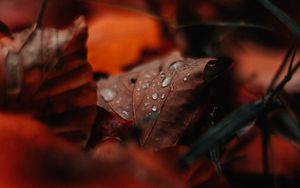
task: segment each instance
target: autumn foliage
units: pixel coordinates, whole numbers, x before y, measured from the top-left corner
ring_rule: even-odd
[[[264,9],[266,1],[261,0],[254,2],[245,0],[217,1],[151,1],[122,0],[92,1],[43,1],[39,10],[39,1],[31,0],[26,3],[13,0],[10,4],[0,3],[0,187],[226,187],[299,187],[300,164],[299,93],[298,83],[300,74],[296,71],[300,64],[296,62],[298,55],[297,27],[284,26]],[[287,0],[286,4],[277,2],[296,21],[298,15]],[[276,77],[273,85],[269,83],[283,60],[282,74]],[[34,23],[29,15],[34,15],[36,9],[40,11]],[[258,109],[249,108],[262,103],[261,112],[256,115]],[[286,79],[292,79],[285,87],[279,87]],[[206,143],[199,144],[202,138],[209,138]],[[196,152],[208,146],[213,145],[201,153]],[[258,11],[254,17],[252,10]],[[289,17],[285,21],[293,23]],[[275,18],[280,11],[274,12]]]

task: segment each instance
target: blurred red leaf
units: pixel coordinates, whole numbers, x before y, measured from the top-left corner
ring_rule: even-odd
[[[172,171],[160,164],[158,159],[150,157],[155,155],[134,148],[120,149],[120,156],[108,160],[95,155],[93,160],[89,154],[80,151],[62,140],[57,138],[41,124],[28,116],[12,114],[0,113],[0,148],[1,152],[0,159],[0,187],[119,187],[125,185],[129,187],[184,187],[182,183]]]
[[[147,49],[157,49],[161,46],[160,37],[160,29],[158,23],[152,18],[148,16],[128,11],[123,11],[116,9],[118,10],[111,10],[93,20],[90,25],[89,32],[88,48],[89,52],[88,55],[89,63],[90,61],[95,72],[104,72],[113,74],[120,73],[125,66],[136,62],[139,58],[142,52]]]
[[[226,170],[228,174],[254,174],[262,176],[264,173],[263,165],[262,140],[262,132],[256,128],[241,137],[232,140],[228,145],[223,159]],[[299,174],[299,170],[300,164],[298,159],[300,154],[299,149],[294,146],[287,141],[281,138],[280,136],[271,134],[269,142],[269,146],[267,150],[268,157],[269,174],[292,181],[297,180]]]
[[[180,175],[180,177],[185,183],[187,185],[190,187],[220,187],[224,188],[229,186],[226,179],[224,175],[218,175],[216,169],[213,165],[209,158],[206,156],[204,156],[196,163],[189,168],[183,171],[179,171],[177,170]],[[155,152],[158,157],[165,161],[165,165],[172,166],[173,168],[179,164],[177,164],[179,157],[180,157],[186,153],[188,149],[188,147],[184,146],[175,146],[171,147],[165,148],[156,152]]]

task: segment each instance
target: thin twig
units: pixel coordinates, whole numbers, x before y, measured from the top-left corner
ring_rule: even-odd
[[[300,39],[300,28],[298,24],[296,23],[282,10],[268,0],[258,0],[258,2],[262,5],[268,10],[278,19],[284,24]]]
[[[41,0],[37,16],[36,15],[36,19],[33,26],[32,31],[28,36],[27,38],[21,46],[18,51],[19,53],[27,44],[27,43],[31,41],[31,40],[34,36],[36,32],[36,30],[40,28],[42,24],[42,20],[45,13],[46,7],[48,0]]]
[[[205,134],[195,142],[195,144],[191,146],[190,150],[183,156],[179,159],[178,164],[181,170],[185,169],[192,165],[197,159],[197,158],[210,150],[210,149],[218,144],[226,142],[232,136],[239,130],[244,127],[250,122],[274,109],[278,106],[278,103],[272,99],[281,91],[282,91],[287,82],[291,80],[292,77],[297,70],[300,66],[300,61],[297,62],[295,66],[293,66],[294,59],[296,52],[298,48],[297,42],[296,45],[293,49],[291,55],[292,55],[289,64],[289,68],[286,75],[282,81],[278,85],[274,90],[266,94],[262,99],[244,106],[238,109],[228,116],[219,122],[216,126],[212,128]],[[290,59],[289,55],[286,59]]]
[[[37,29],[41,27],[43,18],[45,13],[47,2],[48,4],[48,0],[41,0],[40,6],[38,12],[34,25],[34,29]]]
[[[271,101],[280,91],[282,91],[285,86],[292,78],[294,74],[298,69],[300,66],[300,59],[293,68],[290,69],[292,70],[288,70],[288,72],[286,76],[284,78],[273,91],[271,91],[269,95],[267,95],[266,99],[265,97],[265,102],[267,103]],[[294,60],[292,59],[290,63],[291,64],[292,64]]]
[[[296,41],[294,41],[292,45],[288,50],[280,66],[277,71],[273,77],[273,78],[267,89],[267,92],[270,92],[274,87],[274,86],[278,80],[289,60],[292,53],[296,51],[296,46],[298,42]],[[291,66],[290,67],[291,69]]]
[[[288,69],[288,74],[291,74],[292,72],[293,65],[294,61],[298,48],[299,44],[299,40],[296,40],[295,43],[295,48],[292,55],[291,60],[291,62]]]

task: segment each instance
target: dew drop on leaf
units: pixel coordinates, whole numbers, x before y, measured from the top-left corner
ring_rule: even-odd
[[[158,107],[154,105],[153,107],[152,105],[152,111],[155,112],[156,112],[158,108],[156,108]]]
[[[161,99],[164,99],[165,98],[165,94],[162,94],[161,97]]]
[[[143,84],[142,87],[144,89],[145,89],[149,88],[150,84],[147,82]]]
[[[122,110],[120,116],[125,119],[129,119],[129,114],[126,110]]]
[[[166,77],[166,75],[163,71],[161,72],[160,73],[160,77],[162,78]]]
[[[172,63],[169,68],[169,70],[174,71],[183,66],[184,64],[185,63],[181,61],[177,61],[173,63]]]
[[[106,88],[104,88],[100,90],[100,94],[106,102],[110,102],[111,101],[115,98],[117,94],[114,90]]]
[[[171,83],[172,79],[173,78],[169,76],[165,78],[162,83],[162,87],[166,87]]]
[[[183,79],[184,82],[188,81],[188,79],[189,78],[185,77]]]
[[[158,95],[159,94],[155,93],[153,94],[152,95],[152,99],[154,100],[158,99]]]

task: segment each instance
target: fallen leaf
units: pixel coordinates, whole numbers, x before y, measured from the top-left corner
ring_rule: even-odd
[[[175,145],[186,129],[194,124],[204,115],[209,102],[209,98],[210,94],[209,83],[205,82],[204,78],[207,73],[205,70],[206,65],[213,67],[218,67],[216,62],[213,58],[199,59],[185,59],[175,52],[165,58],[138,67],[126,73],[116,76],[112,76],[107,79],[103,79],[98,82],[98,105],[109,112],[114,113],[124,119],[133,121],[135,125],[142,130],[142,134],[139,140],[139,144],[145,148],[158,149]],[[209,78],[216,78],[210,74],[213,72],[220,75],[220,72],[206,68],[209,72]]]
[[[14,35],[14,39],[4,38],[1,39],[0,48],[2,49],[0,65],[0,70],[2,74],[0,84],[1,90],[0,94],[1,98],[0,106],[5,111],[14,111],[29,113],[41,120],[53,129],[57,134],[65,136],[77,144],[84,145],[96,115],[96,97],[95,86],[92,76],[92,70],[86,59],[86,48],[85,44],[87,37],[87,28],[83,18],[79,18],[71,27],[63,30],[58,30],[53,28],[39,29],[36,30],[28,29]]]

